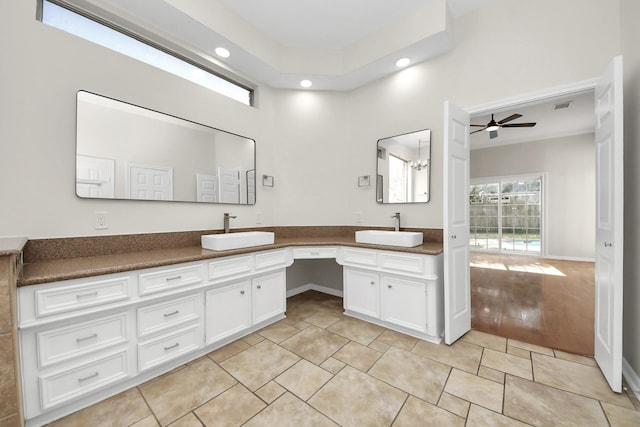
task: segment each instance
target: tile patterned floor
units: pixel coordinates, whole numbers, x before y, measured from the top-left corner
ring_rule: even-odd
[[[612,393],[592,359],[473,330],[452,346],[436,345],[344,316],[341,299],[314,292],[308,292],[288,299],[287,318],[260,331],[226,346],[158,378],[55,422],[53,426],[193,427],[250,426],[280,427],[293,426],[395,426],[615,426],[640,426],[640,405],[634,395]]]

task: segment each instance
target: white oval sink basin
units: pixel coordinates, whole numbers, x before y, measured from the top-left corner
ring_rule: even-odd
[[[248,232],[241,232],[221,234],[202,235],[201,240],[202,248],[217,251],[243,248],[250,247],[273,244],[275,239],[275,236],[273,232],[254,231]]]
[[[356,242],[361,243],[406,247],[413,247],[422,245],[423,241],[423,232],[394,231],[377,230],[361,230],[355,232],[355,238]]]

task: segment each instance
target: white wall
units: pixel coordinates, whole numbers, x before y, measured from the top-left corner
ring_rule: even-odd
[[[507,145],[471,151],[471,178],[518,175],[533,173],[546,173],[546,193],[544,210],[545,214],[545,233],[543,237],[547,256],[567,258],[594,259],[595,247],[595,151],[594,134],[587,134],[527,143]]]
[[[625,213],[624,278],[623,317],[624,321],[623,346],[624,357],[636,374],[640,375],[640,311],[640,262],[640,225],[637,220],[640,216],[640,139],[640,61],[640,51],[637,44],[640,39],[640,27],[637,22],[640,15],[640,3],[636,0],[622,0],[622,40],[624,68],[624,110],[625,117],[624,128],[625,150]],[[636,395],[640,395],[640,378],[636,377],[634,387]]]

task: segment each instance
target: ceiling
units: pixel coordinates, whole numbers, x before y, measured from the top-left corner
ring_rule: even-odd
[[[113,14],[133,25],[172,41],[216,64],[224,71],[232,73],[248,84],[265,84],[272,87],[300,89],[300,80],[309,79],[314,83],[310,90],[351,90],[398,71],[394,61],[407,56],[413,64],[426,61],[453,49],[452,20],[483,6],[492,0],[268,0],[67,0],[72,3]],[[214,49],[220,46],[227,48],[232,53],[228,59],[215,56]]]
[[[508,123],[518,123],[535,122],[536,126],[529,128],[502,128],[498,130],[498,138],[489,139],[489,132],[485,131],[478,132],[471,135],[471,150],[510,144],[529,142],[594,132],[595,124],[594,94],[592,89],[588,91],[555,97],[492,111],[495,121],[497,122],[513,114],[521,114],[523,116]],[[470,119],[472,124],[487,124],[491,118],[491,113],[475,115]],[[570,102],[569,107],[561,109],[554,109],[554,105]],[[470,128],[475,131],[481,128]]]

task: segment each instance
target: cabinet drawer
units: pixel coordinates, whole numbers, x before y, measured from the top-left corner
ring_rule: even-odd
[[[343,248],[343,259],[344,263],[349,264],[369,266],[377,267],[377,252],[370,250],[364,250],[349,248]]]
[[[200,317],[201,307],[202,304],[200,294],[196,294],[187,297],[181,298],[139,308],[137,311],[138,336],[141,337],[176,326],[189,321],[196,320]]]
[[[41,368],[45,368],[52,364],[102,349],[114,345],[120,344],[127,341],[126,318],[126,312],[116,315],[59,328],[36,333],[38,361]]]
[[[36,313],[36,317],[43,317],[82,309],[123,300],[129,299],[129,276],[86,282],[76,285],[62,285],[49,289],[43,289],[35,291]]]
[[[169,268],[156,271],[139,274],[139,293],[141,296],[193,285],[198,284],[203,282],[203,264],[202,263],[180,267]]]
[[[337,258],[337,249],[334,247],[293,247],[293,255],[294,259],[310,259]]]
[[[287,251],[284,249],[280,250],[258,253],[255,256],[255,270],[262,270],[268,268],[280,267],[284,267],[287,263]]]
[[[127,351],[123,351],[90,362],[78,367],[58,373],[39,377],[42,409],[47,409],[51,407],[74,399],[93,391],[128,377]]]
[[[425,256],[414,254],[395,252],[381,252],[379,257],[380,267],[386,270],[393,270],[406,273],[410,273],[422,275],[426,273],[426,269]]]
[[[253,268],[252,265],[252,256],[248,255],[247,256],[243,256],[221,259],[209,262],[209,279],[214,280],[238,275],[251,273]]]
[[[203,336],[199,325],[194,325],[163,336],[153,340],[138,344],[138,365],[140,372],[164,362],[198,349],[203,346]]]

